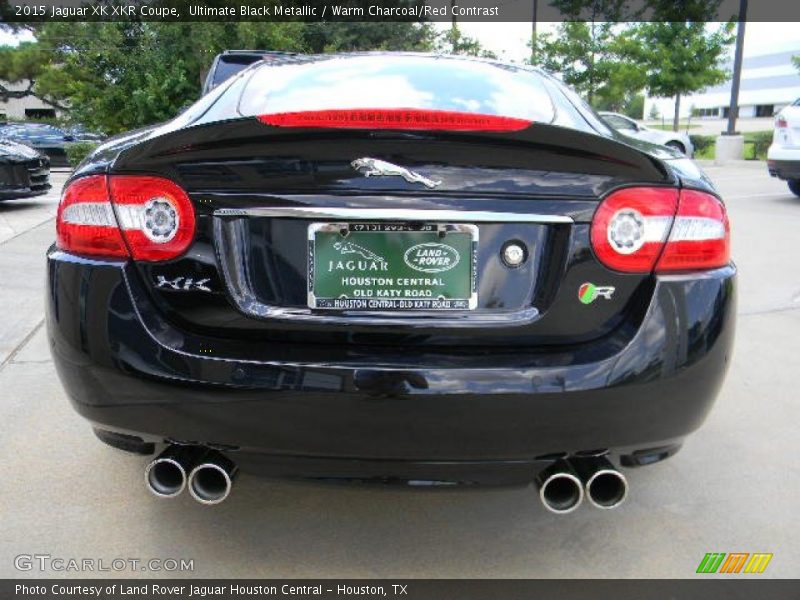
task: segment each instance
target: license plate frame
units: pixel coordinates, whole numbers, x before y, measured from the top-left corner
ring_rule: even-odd
[[[478,225],[464,223],[336,222],[315,222],[308,225],[308,255],[307,259],[308,307],[314,310],[379,313],[439,312],[470,311],[476,309],[478,304],[477,277],[477,262],[479,231]],[[342,276],[341,271],[335,274],[331,257],[333,240],[339,241],[338,254],[350,257],[357,267],[367,266],[367,270],[347,271],[340,281],[343,289],[345,278],[352,276],[354,282],[371,282],[361,285],[361,294],[371,294],[354,297],[350,294],[330,294],[335,285],[317,278],[327,260],[329,277]],[[394,252],[373,252],[376,247],[385,250],[398,246],[402,251],[401,257]],[[325,238],[321,247],[316,246],[320,235]],[[416,283],[402,286],[400,281]],[[355,293],[358,287],[355,283],[351,293]],[[393,237],[379,240],[380,235]]]

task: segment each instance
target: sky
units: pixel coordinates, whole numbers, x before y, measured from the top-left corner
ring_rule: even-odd
[[[485,23],[463,22],[458,24],[464,34],[478,39],[485,48],[494,52],[502,59],[518,62],[525,60],[529,53],[527,45],[531,34],[531,23]],[[762,23],[747,23],[746,30],[744,55],[749,56],[784,50],[800,50],[800,27],[796,22]],[[30,39],[29,35],[19,38],[0,30],[0,45],[16,45],[20,39]],[[557,24],[551,23],[539,23],[539,32],[553,31]],[[445,28],[450,27],[449,23],[438,23],[436,27]]]

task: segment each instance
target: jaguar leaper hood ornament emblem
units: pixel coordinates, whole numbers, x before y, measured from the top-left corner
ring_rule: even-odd
[[[430,179],[408,169],[388,162],[373,158],[366,157],[356,159],[351,162],[351,166],[366,177],[377,176],[399,176],[409,183],[420,183],[430,189],[440,186],[441,182]]]

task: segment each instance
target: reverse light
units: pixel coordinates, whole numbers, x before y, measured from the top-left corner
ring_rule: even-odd
[[[668,241],[656,268],[657,272],[716,268],[726,265],[730,262],[730,226],[725,208],[719,199],[710,194],[693,190],[682,190],[680,196],[678,210]]]
[[[74,253],[84,255],[112,257],[128,257],[129,253],[116,220],[109,198],[106,175],[97,175],[74,180],[63,192],[58,208],[56,222],[56,243],[59,248]]]
[[[257,117],[260,122],[276,127],[385,129],[408,130],[433,130],[501,132],[522,130],[533,124],[530,120],[494,115],[454,111],[415,109],[334,109],[310,111],[263,114]]]
[[[614,270],[638,273],[709,269],[724,266],[730,261],[730,233],[728,219],[723,205],[714,195],[694,190],[678,190],[667,188],[627,188],[610,194],[598,207],[591,225],[591,241],[594,252],[601,263]]]
[[[110,176],[98,175],[77,179],[69,185],[62,196],[57,218],[57,245],[67,251],[85,255],[113,257],[131,257],[137,260],[158,261],[173,259],[185,252],[193,239],[195,226],[194,210],[186,192],[172,181],[160,177],[146,176]]]

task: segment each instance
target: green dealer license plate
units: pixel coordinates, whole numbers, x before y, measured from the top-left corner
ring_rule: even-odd
[[[478,227],[470,224],[428,224],[417,226],[387,223],[312,223],[308,229],[308,306],[315,309],[395,311],[410,310],[430,311],[449,310],[471,310],[477,306],[476,267]]]

